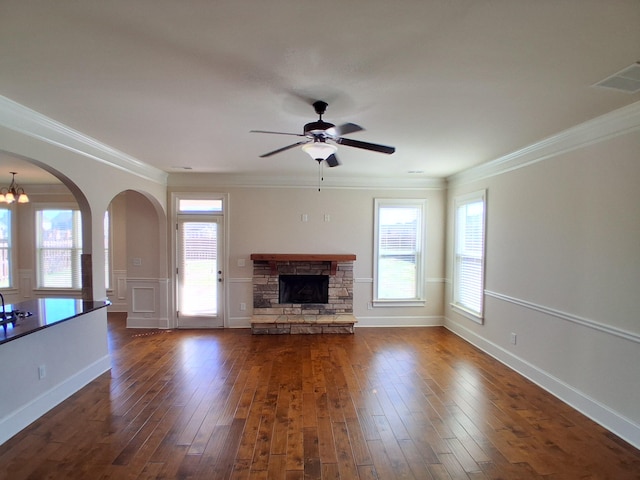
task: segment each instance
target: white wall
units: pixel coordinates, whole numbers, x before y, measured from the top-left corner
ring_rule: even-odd
[[[567,151],[560,142],[555,155],[548,154],[513,170],[506,168],[476,180],[468,172],[462,182],[454,177],[448,196],[449,214],[447,277],[451,277],[453,199],[458,195],[487,188],[485,317],[483,325],[477,325],[449,308],[451,289],[446,292],[446,326],[527,376],[635,445],[640,445],[640,323],[638,311],[638,296],[640,281],[640,160],[640,123],[636,120],[617,134],[591,141],[588,137]],[[516,345],[509,343],[512,331],[517,335]]]
[[[110,369],[110,359],[107,346],[106,309],[103,308],[0,345],[0,394],[0,445],[34,421],[49,410],[101,374]],[[42,365],[46,368],[46,376],[40,380],[37,368]]]
[[[400,189],[365,189],[324,187],[319,193],[316,187],[301,188],[261,187],[228,187],[215,175],[199,175],[195,177],[187,175],[170,175],[169,181],[170,191],[198,190],[229,194],[228,222],[227,226],[229,266],[225,277],[229,311],[227,327],[249,327],[253,299],[252,288],[252,263],[249,257],[253,253],[347,253],[357,255],[354,267],[354,314],[358,320],[358,326],[441,325],[443,320],[444,216],[445,192],[442,188]],[[392,307],[368,309],[368,303],[372,301],[373,274],[374,198],[427,198],[426,284],[425,289],[427,302],[424,307]],[[246,304],[248,310],[240,311],[240,303]],[[238,260],[244,260],[244,267],[238,266]],[[307,215],[307,222],[301,220],[303,214]]]

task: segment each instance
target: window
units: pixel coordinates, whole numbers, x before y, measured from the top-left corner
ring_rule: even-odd
[[[415,302],[423,303],[423,233],[424,217],[426,201],[421,199],[399,200],[385,200],[375,199],[375,255],[374,278],[374,303],[389,305],[395,303],[405,305]]]
[[[455,199],[455,232],[453,284],[453,306],[460,309],[472,319],[481,323],[483,316],[484,271],[485,257],[484,247],[485,241],[485,192],[483,191]]]
[[[218,198],[214,199],[188,198],[178,198],[178,211],[181,213],[222,213],[222,199]]]
[[[37,283],[39,288],[81,289],[81,255],[82,251],[81,222],[81,215],[79,210],[65,209],[41,209],[36,211],[36,244],[37,266]]]
[[[106,210],[103,221],[104,233],[104,241],[105,273],[105,288],[109,289],[111,285],[111,281],[110,272],[111,271],[110,264],[110,215],[109,210]]]
[[[7,208],[0,208],[0,288],[8,288],[12,286],[12,277],[11,273],[12,269],[12,257],[11,242],[12,238],[11,219],[11,210]]]

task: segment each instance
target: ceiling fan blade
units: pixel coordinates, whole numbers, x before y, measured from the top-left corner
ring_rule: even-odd
[[[340,137],[335,139],[335,142],[344,145],[364,149],[378,152],[382,153],[391,154],[395,152],[395,147],[388,146],[376,144],[355,140]]]
[[[335,167],[340,165],[341,163],[338,159],[335,154],[331,154],[330,156],[326,158],[326,161],[329,167]]]
[[[278,149],[264,154],[259,156],[261,157],[259,158],[264,158],[296,147],[297,146],[302,145],[306,143],[308,143],[308,141],[301,141]]]
[[[301,136],[303,137],[307,135],[285,132],[267,131],[263,130],[250,130],[250,133],[257,133],[276,134],[282,135]]]
[[[361,126],[351,123],[346,123],[341,125],[330,128],[326,130],[326,133],[332,136],[340,136],[364,130]]]

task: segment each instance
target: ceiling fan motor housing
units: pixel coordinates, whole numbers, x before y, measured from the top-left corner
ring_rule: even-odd
[[[326,131],[326,130],[335,126],[334,124],[320,120],[316,121],[305,124],[304,129],[304,134],[308,134],[319,133]]]

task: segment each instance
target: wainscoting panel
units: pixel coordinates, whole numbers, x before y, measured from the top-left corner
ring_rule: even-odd
[[[113,270],[112,275],[113,283],[112,288],[108,291],[109,299],[112,304],[109,308],[109,312],[127,312],[128,307],[127,286],[127,270]]]
[[[228,279],[226,284],[228,297],[226,303],[228,312],[227,317],[227,322],[224,328],[250,328],[251,324],[251,316],[253,312],[253,292],[252,277],[237,277]]]
[[[156,310],[156,306],[155,289],[152,287],[144,287],[139,286],[131,288],[132,293],[131,297],[132,301],[132,313],[154,313]]]
[[[127,312],[127,327],[132,328],[169,328],[168,301],[168,279],[134,278],[127,278],[127,296],[130,300]]]

